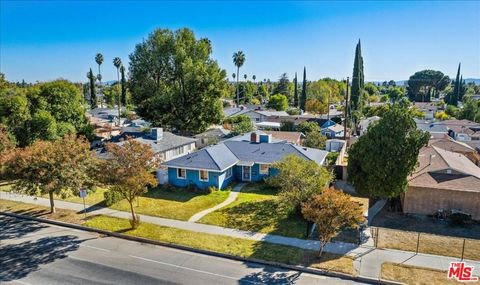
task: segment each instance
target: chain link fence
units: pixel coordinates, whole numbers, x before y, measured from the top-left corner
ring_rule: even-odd
[[[406,231],[385,228],[377,227],[370,227],[375,247],[382,248],[394,249],[430,254],[454,257],[462,259],[476,260],[480,262],[480,240],[456,237],[444,236],[418,232]]]

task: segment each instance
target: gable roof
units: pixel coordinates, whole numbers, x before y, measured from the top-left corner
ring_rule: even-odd
[[[158,140],[153,139],[149,134],[144,134],[133,139],[137,141],[149,145],[155,153],[163,152],[172,149],[185,145],[187,145],[196,142],[197,140],[192,138],[180,136],[174,134],[170,132],[163,131],[163,135],[162,139]],[[120,141],[116,144],[122,145],[125,141]]]
[[[421,149],[418,159],[419,163],[415,171],[409,178],[409,186],[424,187],[464,191],[480,191],[480,168],[478,167],[462,154],[452,152],[433,146],[429,146]],[[449,174],[447,170],[451,171]]]
[[[196,169],[203,169],[217,171],[222,171],[225,169],[230,167],[235,164],[239,161],[235,155],[223,144],[218,144],[203,149],[180,157],[167,162],[163,163],[163,165],[168,166],[185,168]]]

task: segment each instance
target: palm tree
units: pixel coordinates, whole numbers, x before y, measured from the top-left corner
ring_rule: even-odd
[[[252,78],[255,83],[256,80],[256,75],[253,75]]]
[[[235,81],[236,74],[234,73],[232,73],[232,77]]]
[[[113,63],[117,70],[117,83],[118,85],[120,81],[119,74],[119,70],[122,65],[121,59],[119,57],[115,57],[113,60]],[[120,93],[119,91],[118,98],[118,125],[120,128],[121,124],[121,119],[120,121],[121,113],[121,102]]]
[[[239,70],[241,66],[245,63],[245,53],[244,55],[243,51],[238,51],[233,54],[233,61],[235,65],[237,68],[237,91],[236,89],[237,97],[237,105],[239,105]]]
[[[247,74],[244,74],[244,79],[247,80],[247,76],[248,78]]]
[[[98,75],[97,77],[100,82],[101,82],[101,69],[100,69],[102,62],[103,64],[104,59],[102,54],[101,53],[97,53],[95,57],[95,60],[98,65]]]

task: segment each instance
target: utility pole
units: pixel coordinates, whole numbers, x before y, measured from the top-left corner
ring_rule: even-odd
[[[330,90],[327,96],[327,121],[331,120],[330,119],[329,113],[330,111],[330,95],[331,91]]]
[[[344,140],[346,141],[347,130],[348,118],[348,109],[349,91],[349,77],[347,77],[346,84],[346,91],[345,100],[344,117],[345,115],[344,124]]]

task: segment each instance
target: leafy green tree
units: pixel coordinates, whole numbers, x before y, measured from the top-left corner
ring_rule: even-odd
[[[38,141],[31,145],[23,149],[17,149],[15,153],[6,163],[7,173],[17,181],[14,187],[14,191],[18,191],[30,195],[49,195],[51,212],[55,214],[54,195],[60,196],[63,198],[76,194],[81,187],[90,187],[96,184],[94,179],[96,166],[96,161],[94,153],[90,151],[90,145],[88,141],[83,138],[78,138],[74,135],[69,135],[55,141]]]
[[[290,115],[300,115],[300,113],[301,113],[299,108],[294,107],[290,107],[286,109],[286,112]]]
[[[32,116],[32,120],[29,122],[28,127],[29,128],[28,137],[29,144],[37,140],[55,140],[57,137],[57,122],[55,118],[48,111],[44,110],[40,110]]]
[[[294,107],[298,107],[299,106],[298,89],[297,82],[298,84],[297,80],[298,81],[297,77],[297,73],[295,71],[294,84]]]
[[[393,87],[389,92],[388,97],[389,95],[390,100],[394,103],[398,103],[401,98],[405,96],[405,93],[403,89],[399,87]]]
[[[420,148],[426,145],[429,139],[429,134],[425,132],[418,130],[412,116],[407,110],[395,105],[388,110],[378,122],[370,127],[367,133],[359,138],[357,142],[350,148],[348,168],[349,178],[358,193],[371,197],[388,198],[393,198],[397,197],[405,191],[407,186],[407,178],[415,169]]]
[[[306,109],[307,93],[307,89],[306,72],[306,67],[304,67],[303,73],[302,90],[302,91],[300,99],[300,109],[305,111]]]
[[[266,180],[268,184],[279,189],[279,196],[282,202],[290,208],[299,211],[302,203],[307,201],[317,194],[321,193],[329,184],[332,179],[331,173],[324,167],[319,165],[315,162],[301,158],[295,155],[289,155],[272,165],[274,169],[278,170],[278,174],[270,177]]]
[[[246,115],[238,115],[226,119],[224,120],[224,124],[230,125],[231,130],[233,135],[238,135],[243,134],[249,132],[253,130],[253,125],[251,119],[251,118]]]
[[[244,55],[243,51],[238,51],[233,54],[233,61],[235,65],[237,68],[237,77],[236,75],[237,81],[237,100],[237,105],[240,103],[238,85],[239,81],[239,71],[240,67],[242,67],[245,62],[245,53]]]
[[[89,79],[90,100],[90,104],[92,109],[96,108],[97,104],[97,100],[95,86],[95,77],[93,73],[91,67],[90,70],[87,74],[87,78]]]
[[[308,99],[306,103],[305,110],[306,111],[313,114],[322,114],[327,113],[328,109],[328,107],[326,103],[325,104],[321,101],[316,99]]]
[[[344,229],[349,228],[357,229],[366,219],[363,217],[362,208],[357,201],[352,200],[350,195],[331,188],[325,188],[321,194],[316,195],[310,200],[302,204],[302,208],[301,210],[304,217],[315,224],[320,242],[320,248],[318,256],[320,258],[327,243],[328,243]]]
[[[127,105],[127,85],[126,87],[127,82],[125,76],[125,67],[122,65],[120,68],[121,78],[120,82],[121,86],[121,104],[126,107]]]
[[[0,124],[0,175],[2,172],[2,170],[4,162],[8,153],[15,148],[16,145],[15,138],[7,129],[5,125]]]
[[[463,107],[459,113],[458,115],[460,120],[461,119],[465,119],[476,122],[480,123],[480,101],[472,99],[472,98],[467,96],[466,98],[465,96],[463,103]]]
[[[306,133],[305,146],[313,148],[322,149],[324,149],[326,145],[327,138],[324,134],[323,136],[319,131],[311,131]]]
[[[462,82],[460,78],[460,72],[461,64],[459,63],[456,77],[454,85],[453,91],[448,94],[445,99],[447,104],[457,106],[459,100],[461,100],[461,96],[462,96],[461,92],[462,86],[461,88]]]
[[[275,94],[281,94],[286,96],[286,98],[289,98],[290,96],[290,89],[289,91],[290,86],[290,82],[286,73],[283,73],[280,77],[278,82],[277,83],[273,92]]]
[[[102,179],[107,183],[113,185],[110,190],[119,193],[122,197],[126,199],[129,204],[132,217],[131,224],[133,228],[137,228],[139,221],[135,212],[134,201],[140,195],[147,192],[147,186],[157,186],[157,182],[154,171],[159,166],[153,156],[155,155],[150,146],[130,139],[120,145],[109,143],[106,148],[110,158],[102,164],[103,174]]]
[[[197,40],[190,29],[181,29],[174,32],[164,29],[157,29],[144,41],[136,46],[135,51],[130,55],[129,76],[129,87],[138,115],[150,121],[154,124],[178,130],[184,133],[198,133],[206,130],[210,125],[220,123],[223,116],[221,98],[226,94],[227,88],[226,74],[211,57],[212,48],[209,39]]]
[[[258,90],[258,94],[263,101],[269,100],[270,95],[267,86],[265,84],[261,84]]]
[[[295,125],[293,121],[283,120],[285,121],[281,121],[280,130],[283,131],[295,131]]]
[[[359,40],[356,46],[355,56],[354,63],[352,79],[351,95],[352,109],[361,111],[363,106],[362,105],[362,96],[364,88],[364,73],[363,58],[361,52],[361,44]]]
[[[318,124],[318,123],[311,121],[307,121],[300,123],[296,128],[297,131],[302,133],[305,134],[312,132],[320,132],[320,127]]]
[[[433,92],[437,92],[442,91],[449,85],[450,81],[449,77],[443,74],[442,72],[433,70],[422,70],[409,77],[408,84],[408,95],[412,101],[421,102],[427,102],[431,101],[431,97]]]
[[[378,95],[379,91],[377,87],[374,83],[369,82],[364,85],[364,89],[368,94],[370,96]]]
[[[268,108],[274,109],[278,111],[283,111],[287,109],[288,105],[288,100],[286,96],[282,94],[276,94],[271,96],[266,106]]]
[[[445,107],[445,112],[448,116],[453,117],[457,117],[459,112],[459,108],[458,108],[455,106],[451,105],[447,105],[446,109]]]

